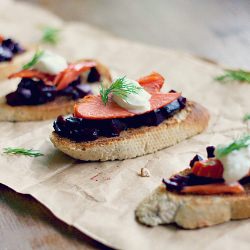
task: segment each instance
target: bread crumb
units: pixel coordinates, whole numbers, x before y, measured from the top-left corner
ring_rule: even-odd
[[[141,168],[140,174],[139,172],[138,174],[139,176],[144,177],[150,177],[151,173],[150,172],[147,168]]]

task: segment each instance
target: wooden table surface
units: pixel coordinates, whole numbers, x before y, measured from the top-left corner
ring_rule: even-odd
[[[168,48],[187,51],[194,54],[212,59],[228,66],[237,67],[244,67],[250,69],[250,59],[249,55],[250,45],[250,0],[244,0],[182,0],[108,0],[104,1],[96,0],[27,0],[30,2],[40,4],[49,9],[67,21],[83,21],[109,31],[118,36],[145,43]]]
[[[76,229],[55,218],[51,212],[45,207],[41,203],[37,202],[34,198],[28,195],[21,195],[17,193],[5,186],[0,184],[0,250],[18,250],[41,249],[45,250],[50,249],[58,249],[63,250],[74,249],[72,250],[81,249],[110,249],[103,245],[89,238]]]
[[[27,0],[49,9],[66,20],[83,21],[100,27],[122,37],[164,47],[188,51],[194,54],[212,59],[228,66],[250,68],[249,50],[250,46],[250,0],[223,0],[219,1],[213,0],[208,1],[194,0],[159,0],[155,1],[149,0],[108,0],[104,1],[92,0]],[[106,247],[89,238],[77,230],[56,219],[50,211],[30,197],[17,194],[5,186],[0,185],[0,249],[98,249],[105,249]]]

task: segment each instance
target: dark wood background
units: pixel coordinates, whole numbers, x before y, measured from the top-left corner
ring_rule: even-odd
[[[68,21],[83,21],[97,26],[125,38],[163,47],[186,51],[202,57],[206,57],[228,66],[250,68],[250,0],[202,0],[108,0],[104,1],[95,0],[22,0],[42,5]],[[0,249],[101,249],[106,247],[87,237],[77,230],[68,226],[55,218],[46,208],[28,196],[21,196],[1,184],[0,189]]]
[[[59,16],[69,21],[83,21],[109,31],[117,35],[128,39],[168,48],[187,51],[197,55],[210,58],[228,66],[250,68],[250,0],[153,0],[59,0],[27,0],[30,2],[39,4],[51,10]]]

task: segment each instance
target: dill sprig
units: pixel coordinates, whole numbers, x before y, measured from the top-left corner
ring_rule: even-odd
[[[217,77],[216,76],[215,80],[223,82],[233,81],[233,80],[237,81],[250,83],[250,72],[242,70],[225,70],[225,74]]]
[[[245,122],[249,120],[250,120],[250,112],[249,114],[245,114],[243,118],[243,122],[244,120]]]
[[[138,94],[142,87],[136,86],[134,84],[127,81],[125,76],[119,78],[111,84],[109,88],[104,87],[103,83],[101,83],[100,93],[103,103],[106,105],[108,101],[108,97],[111,93],[116,95],[122,98],[122,99],[126,99],[129,94]]]
[[[216,151],[216,156],[219,158],[223,157],[229,154],[230,153],[235,150],[240,150],[241,148],[245,148],[249,146],[250,144],[250,135],[246,135],[236,140],[230,144],[226,146],[220,146],[222,145],[217,146]]]
[[[37,150],[30,149],[20,148],[15,148],[7,147],[9,148],[4,148],[4,153],[9,154],[17,154],[24,155],[32,157],[37,157],[45,155],[41,153]]]
[[[35,52],[35,53],[30,61],[24,65],[23,66],[22,68],[25,70],[26,70],[34,66],[39,60],[44,53],[44,51],[39,49]]]
[[[59,37],[60,29],[48,26],[45,27],[44,26],[42,31],[43,33],[41,40],[44,43],[48,43],[54,45],[56,45],[59,41]]]

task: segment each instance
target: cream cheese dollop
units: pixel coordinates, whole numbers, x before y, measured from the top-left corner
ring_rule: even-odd
[[[215,152],[215,156],[222,162],[224,170],[223,175],[225,182],[229,183],[233,183],[238,181],[248,174],[250,169],[250,144],[248,147],[242,148],[238,150],[233,151],[227,155],[222,157],[218,157],[216,154],[216,150]]]
[[[124,78],[125,83],[132,85],[133,85],[140,88],[137,93],[131,93],[126,96],[126,98],[122,98],[121,96],[117,95],[114,93],[112,97],[113,101],[115,102],[121,107],[131,112],[136,114],[143,113],[150,110],[151,108],[150,100],[151,96],[148,92],[141,87],[141,86],[137,81],[126,78]]]
[[[53,53],[49,51],[44,51],[43,53],[37,62],[32,68],[42,72],[50,74],[55,75],[67,68],[68,64],[66,60],[61,56],[57,54]]]

